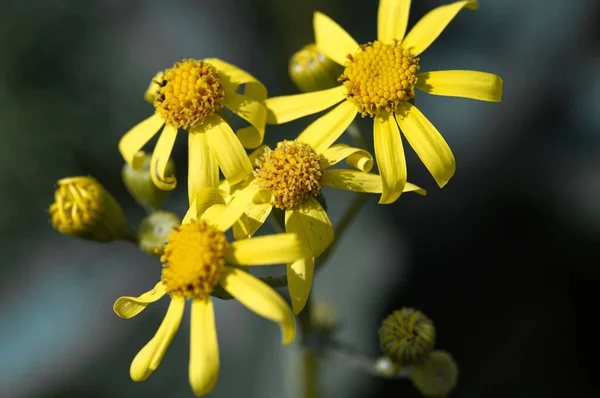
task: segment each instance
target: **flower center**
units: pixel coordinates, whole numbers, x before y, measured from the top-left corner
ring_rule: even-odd
[[[169,124],[186,129],[201,124],[206,118],[224,107],[225,87],[216,68],[207,62],[188,59],[175,63],[174,67],[165,71],[160,82],[156,82],[157,94],[154,98],[154,105],[157,111]]]
[[[398,42],[391,44],[384,44],[377,41],[360,46],[359,51],[353,55],[347,55],[350,61],[339,79],[347,89],[347,98],[358,107],[363,118],[367,115],[374,117],[379,110],[384,109],[390,112],[394,111],[399,103],[413,98],[415,94],[414,87],[417,81],[416,73],[419,69],[419,58],[412,57],[409,51],[401,48]]]
[[[319,194],[321,189],[320,181],[322,173],[320,158],[309,145],[295,141],[284,141],[277,144],[276,150],[267,149],[262,157],[257,161],[258,169],[254,171],[257,183],[260,187],[269,189],[273,195],[273,206],[282,209],[290,209],[301,203],[311,195],[315,196]]]
[[[202,221],[193,221],[174,228],[162,253],[161,261],[163,262],[162,277],[163,282],[171,294],[186,297],[207,298],[211,293],[219,278],[221,270],[224,264],[224,259],[228,243],[224,233]]]

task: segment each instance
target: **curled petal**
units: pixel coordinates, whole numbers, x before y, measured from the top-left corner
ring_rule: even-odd
[[[292,262],[298,259],[311,255],[310,248],[294,233],[283,233],[279,234],[268,235],[236,241],[229,245],[225,259],[229,264],[250,265],[268,265]]]
[[[345,144],[337,144],[327,149],[322,153],[324,166],[326,168],[338,163],[345,159],[347,164],[362,171],[367,172],[371,170],[373,166],[373,158],[370,153],[365,150],[351,147]]]
[[[288,305],[283,298],[268,285],[246,272],[232,267],[224,267],[221,273],[220,281],[224,289],[226,290],[239,301],[251,310],[259,315],[276,322],[280,324],[282,332],[282,339],[284,344],[288,344],[292,342],[295,334],[294,319],[291,311]]]
[[[134,162],[136,155],[142,148],[160,129],[165,123],[164,119],[159,114],[155,114],[139,123],[126,133],[121,139],[119,143],[119,149],[125,161],[134,168],[138,168],[139,164],[135,164]]]
[[[150,304],[160,299],[166,293],[166,289],[163,283],[159,281],[154,288],[138,297],[125,296],[117,299],[114,304],[113,307],[114,312],[120,317],[126,319],[132,318],[141,312]]]
[[[163,130],[159,138],[151,158],[151,176],[154,183],[157,187],[163,190],[173,190],[176,186],[176,179],[172,176],[166,176],[165,174],[169,158],[176,140],[177,132],[177,128],[167,124]]]

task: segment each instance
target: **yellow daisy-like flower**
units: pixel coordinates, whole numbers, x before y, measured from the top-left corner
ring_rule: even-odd
[[[365,150],[350,147],[344,144],[332,145],[333,141],[330,136],[324,136],[317,127],[318,120],[298,136],[297,140],[280,142],[274,150],[266,148],[261,154],[256,151],[251,156],[256,159],[257,168],[244,185],[233,192],[227,208],[236,216],[243,212],[238,224],[234,230],[238,238],[249,237],[265,222],[273,207],[285,210],[285,224],[286,232],[296,233],[299,237],[311,250],[311,255],[287,264],[287,277],[294,313],[299,313],[305,305],[311,289],[315,258],[321,255],[333,241],[334,231],[326,211],[315,197],[321,192],[322,187],[327,186],[349,191],[369,193],[381,193],[383,189],[382,179],[379,175],[368,173],[373,165],[372,156]],[[425,190],[407,182],[404,187],[405,192],[412,191],[425,195]],[[343,160],[356,170],[330,168]]]
[[[400,130],[441,188],[455,173],[455,159],[449,147],[438,131],[410,100],[415,96],[415,88],[434,95],[462,97],[494,102],[501,101],[502,79],[491,73],[464,70],[438,71],[419,73],[420,63],[418,56],[430,46],[462,8],[475,10],[479,4],[473,0],[456,2],[436,8],[427,14],[405,36],[411,0],[380,0],[378,15],[378,40],[360,45],[342,28],[327,16],[319,12],[314,14],[314,27],[317,47],[328,57],[346,68],[339,78],[341,83],[338,87],[311,93],[271,98],[266,103],[269,112],[267,122],[275,124],[283,123],[324,110],[343,101],[320,119],[315,127],[324,136],[333,141],[341,135],[358,113],[374,118],[374,149],[380,173],[383,180],[383,190],[380,203],[394,203],[403,191],[407,176],[406,165]]]
[[[180,227],[174,229],[162,253],[163,268],[161,281],[151,290],[138,297],[121,297],[114,303],[114,310],[121,318],[131,318],[166,294],[170,295],[171,301],[165,317],[156,334],[135,357],[130,368],[131,378],[135,381],[142,381],[148,378],[159,365],[180,324],[187,298],[191,300],[191,330],[189,380],[195,395],[200,396],[211,391],[217,382],[219,367],[219,356],[213,306],[210,295],[218,287],[222,288],[250,309],[262,316],[279,323],[282,329],[283,343],[287,344],[292,341],[295,333],[293,315],[287,303],[270,287],[244,270],[247,265],[267,265],[291,262],[309,255],[309,250],[296,234],[286,233],[247,239],[230,243],[223,233],[233,225],[217,189],[201,189],[193,201],[202,216],[197,220],[192,219],[190,212]]]
[[[127,163],[133,166],[137,160],[136,153],[164,126],[151,158],[151,174],[154,183],[163,190],[172,190],[176,184],[175,177],[166,175],[167,163],[176,139],[178,129],[182,127],[188,134],[189,165],[188,176],[188,193],[191,202],[201,187],[217,187],[219,180],[219,168],[230,182],[237,183],[253,169],[243,148],[257,148],[263,141],[266,119],[266,110],[264,104],[267,94],[264,85],[247,72],[218,59],[213,58],[199,61],[190,59],[175,63],[173,67],[157,74],[146,92],[145,98],[153,103],[156,113],[137,125],[124,135],[119,144],[120,151]],[[247,127],[241,128],[235,134],[225,119],[225,107],[251,124]],[[245,86],[244,94],[235,93],[241,85]]]

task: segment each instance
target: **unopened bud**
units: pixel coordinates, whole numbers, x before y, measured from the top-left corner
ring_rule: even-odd
[[[404,366],[421,363],[434,348],[435,340],[435,328],[433,323],[430,319],[420,312],[412,308],[405,308],[395,311],[384,320],[379,330],[381,348],[384,353],[400,366]]]
[[[49,211],[53,227],[60,233],[93,241],[104,242],[132,238],[121,207],[114,197],[95,179],[90,177],[79,176],[64,178],[58,181],[58,187],[55,193],[55,202],[51,204]]]
[[[304,92],[310,92],[323,90],[335,87],[340,85],[337,79],[343,73],[343,67],[325,56],[314,44],[309,44],[292,56],[289,65],[289,73],[291,78],[299,89]]]
[[[414,385],[425,397],[440,398],[446,397],[454,388],[457,384],[459,372],[458,367],[449,353],[441,350],[437,350],[432,352],[425,358],[423,363],[419,365],[415,365],[412,374],[412,380]]]
[[[138,229],[138,240],[140,249],[149,254],[158,255],[157,250],[163,249],[170,235],[173,231],[173,227],[179,226],[181,224],[181,220],[174,213],[165,211],[155,211],[146,216],[142,221]]]
[[[122,170],[122,177],[124,184],[128,191],[138,204],[148,211],[155,211],[160,209],[165,199],[167,198],[171,191],[165,191],[160,189],[153,183],[150,171],[150,166],[151,156],[140,150],[136,155],[133,162],[133,165],[125,164]],[[173,161],[169,159],[167,165],[165,175],[170,176],[174,175],[175,169]]]

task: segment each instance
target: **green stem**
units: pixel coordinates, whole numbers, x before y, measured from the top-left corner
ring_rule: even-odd
[[[302,398],[319,398],[318,376],[319,372],[319,360],[318,353],[309,345],[307,340],[313,331],[312,318],[312,300],[309,298],[305,306],[298,316],[300,327],[300,350],[302,369],[301,368],[303,382],[302,389]]]

